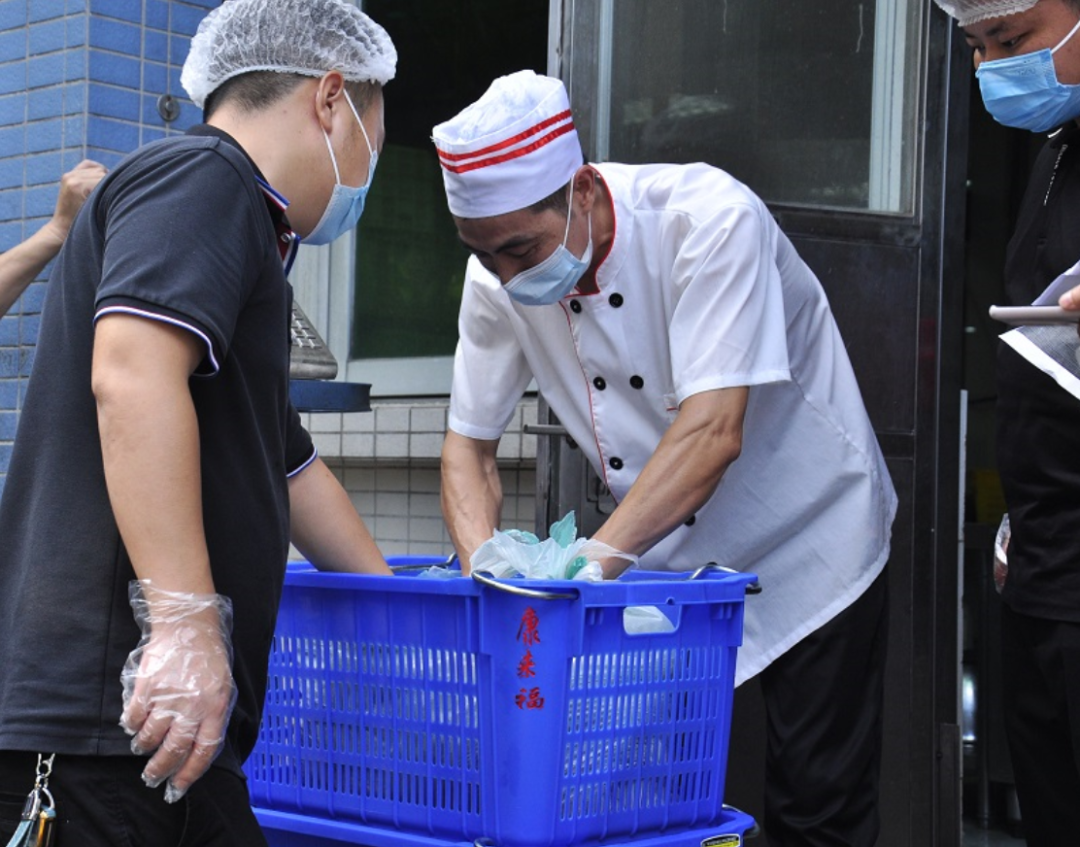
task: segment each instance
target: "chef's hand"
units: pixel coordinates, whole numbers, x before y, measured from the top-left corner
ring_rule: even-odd
[[[180,799],[191,785],[204,774],[219,753],[236,696],[231,667],[231,600],[218,594],[201,595],[162,591],[145,580],[131,583],[131,603],[144,637],[129,657],[122,674],[124,710],[119,724],[132,738],[132,751],[139,755],[152,755],[143,772],[143,780],[152,788],[167,780],[165,798],[168,803]]]
[[[106,174],[107,170],[104,166],[91,160],[84,160],[62,176],[58,198],[53,215],[48,225],[56,236],[63,242],[76,215],[91,192]]]

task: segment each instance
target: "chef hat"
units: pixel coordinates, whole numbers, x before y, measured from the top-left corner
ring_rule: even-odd
[[[497,78],[480,99],[449,120],[433,128],[433,139],[439,154],[450,212],[461,218],[482,218],[520,210],[540,201],[567,184],[584,161],[565,88],[560,80],[526,71]]]
[[[256,71],[271,71],[320,77],[330,70],[337,70],[349,82],[371,82],[383,85],[394,77],[397,58],[395,47],[385,30],[347,0],[229,0],[208,13],[200,23],[181,73],[181,83],[197,107],[203,108],[207,98],[225,81],[241,74]]]
[[[1003,17],[1020,13],[1031,9],[1039,0],[934,0],[947,14],[957,20],[959,26],[963,27],[986,19]]]

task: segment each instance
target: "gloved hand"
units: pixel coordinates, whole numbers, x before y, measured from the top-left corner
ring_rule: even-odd
[[[150,580],[131,581],[128,595],[143,637],[134,651],[130,654],[120,677],[123,685],[123,712],[119,724],[132,738],[132,751],[138,755],[152,755],[143,772],[143,780],[152,788],[167,780],[165,801],[175,803],[210,766],[219,753],[237,695],[232,675],[232,606],[230,598],[215,594],[188,594],[161,590],[152,586]]]

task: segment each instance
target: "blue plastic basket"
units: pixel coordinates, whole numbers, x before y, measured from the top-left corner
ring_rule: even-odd
[[[709,570],[691,580],[687,575],[635,572],[609,583],[505,581],[495,587],[464,578],[427,579],[401,573],[393,578],[320,573],[292,567],[288,574],[269,667],[269,685],[258,745],[245,766],[255,807],[354,822],[452,841],[488,838],[501,847],[565,847],[670,830],[709,827],[721,819],[736,649],[741,641],[745,589],[754,576]],[[676,626],[673,632],[628,634],[622,613],[629,606],[659,606]],[[532,594],[508,593],[509,586]]]
[[[270,847],[341,847],[345,845],[364,845],[368,847],[474,847],[474,842],[451,842],[389,829],[256,808],[255,813]],[[630,847],[740,847],[744,837],[752,837],[758,832],[753,817],[731,807],[725,807],[716,823],[708,828],[670,831],[657,835],[648,835],[617,843]]]

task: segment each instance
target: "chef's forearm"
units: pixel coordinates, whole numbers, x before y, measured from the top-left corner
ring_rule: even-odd
[[[470,556],[479,546],[490,538],[499,525],[502,503],[502,489],[496,461],[498,440],[484,441],[465,437],[451,431],[446,436],[442,452],[442,475],[441,498],[444,519],[465,573],[470,571]]]
[[[748,390],[742,387],[701,393],[686,399],[679,414],[623,500],[593,537],[623,552],[640,556],[684,523],[709,501],[727,469],[738,457],[741,451],[742,423]],[[616,559],[603,563],[606,578],[617,576],[626,566],[626,560]]]

